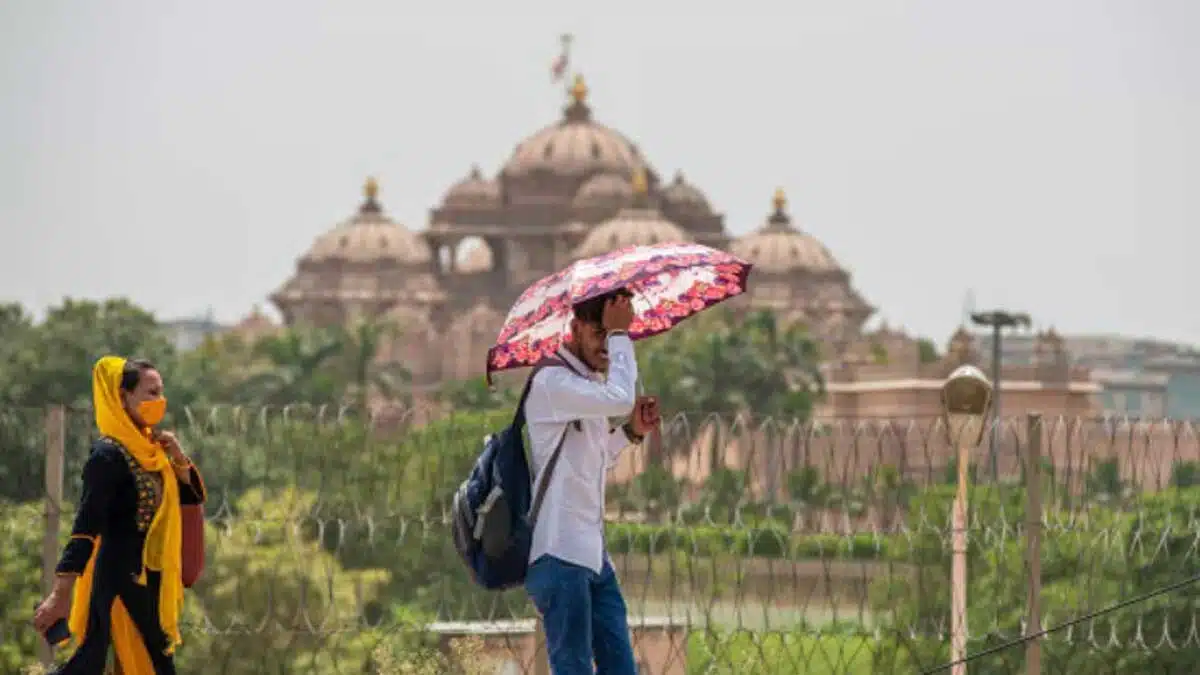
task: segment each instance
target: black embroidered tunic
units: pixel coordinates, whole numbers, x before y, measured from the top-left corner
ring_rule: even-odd
[[[159,675],[175,673],[172,660],[163,654],[168,641],[159,624],[158,599],[159,573],[148,572],[146,585],[137,584],[143,565],[143,548],[150,525],[162,498],[161,478],[158,474],[145,471],[119,443],[109,438],[102,438],[93,443],[90,455],[83,468],[82,493],[71,536],[56,569],[59,574],[83,574],[99,539],[100,547],[96,553],[88,625],[84,641],[68,662],[57,672],[61,675],[102,673],[111,639],[110,611],[114,600],[119,597],[137,626]],[[179,481],[180,505],[202,504],[205,498],[200,476],[193,466],[189,484]]]

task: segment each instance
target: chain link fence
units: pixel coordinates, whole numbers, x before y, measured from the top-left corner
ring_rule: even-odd
[[[950,660],[952,521],[957,466],[940,420],[882,420],[793,424],[778,420],[683,414],[666,421],[662,433],[627,451],[609,479],[607,541],[629,605],[635,651],[643,674],[912,674],[934,669]],[[486,434],[507,424],[509,412],[441,414],[418,410],[380,410],[367,417],[350,411],[295,406],[281,409],[221,407],[177,413],[171,421],[208,482],[207,568],[187,599],[181,673],[407,673],[547,673],[534,612],[522,592],[488,594],[472,587],[454,551],[446,518],[453,489],[465,476]],[[1067,621],[1196,574],[1200,557],[1200,439],[1190,423],[1164,421],[1013,418],[972,454],[967,516],[967,652],[977,652],[1028,633],[1031,587],[1037,594],[1042,627]],[[93,426],[89,410],[0,410],[0,672],[18,672],[39,659],[39,642],[28,621],[69,529]],[[1200,673],[1199,593],[1191,586],[1085,621],[1036,641],[1042,673]],[[966,667],[973,673],[1027,673],[1025,645],[982,657]],[[1042,535],[1032,559],[1027,534]]]

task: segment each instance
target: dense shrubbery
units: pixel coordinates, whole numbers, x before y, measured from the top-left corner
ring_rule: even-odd
[[[785,525],[761,525],[749,527],[705,525],[665,525],[614,523],[607,526],[606,538],[610,551],[619,554],[638,554],[651,555],[679,553],[689,556],[709,557],[723,555],[779,559],[848,559],[855,560],[886,559],[890,547],[900,546],[893,537],[861,533],[846,536],[833,534],[797,534]]]

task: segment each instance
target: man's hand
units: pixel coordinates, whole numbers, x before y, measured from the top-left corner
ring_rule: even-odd
[[[637,396],[630,419],[630,427],[635,434],[644,437],[659,426],[661,422],[661,416],[658,398],[654,396]]]
[[[634,317],[634,311],[631,297],[616,297],[606,303],[603,311],[601,323],[603,328],[607,331],[628,331]]]

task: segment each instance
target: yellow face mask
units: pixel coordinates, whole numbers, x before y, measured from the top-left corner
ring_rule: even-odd
[[[139,404],[137,408],[138,415],[147,426],[155,426],[161,422],[165,415],[167,401],[165,397],[144,401]]]

